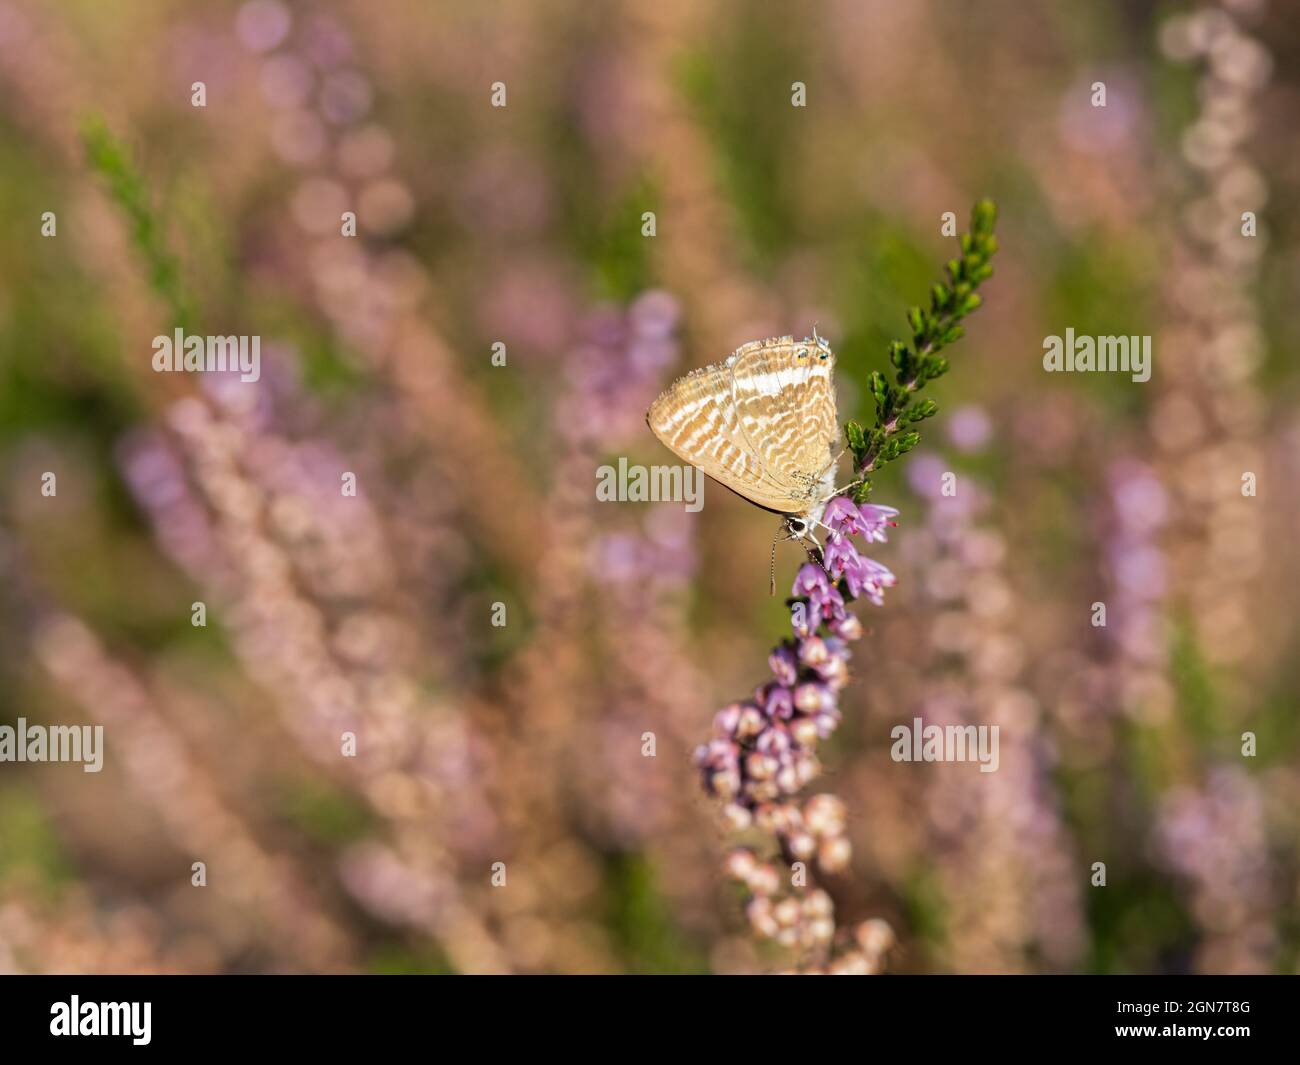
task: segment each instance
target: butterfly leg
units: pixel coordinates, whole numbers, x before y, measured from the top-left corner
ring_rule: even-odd
[[[835,530],[828,525],[824,522],[818,519],[813,522],[814,526],[819,526],[824,529],[829,533],[834,534]]]
[[[844,494],[862,484],[866,479],[865,475],[860,477],[841,487],[834,489],[822,502],[826,502],[836,497]],[[822,475],[831,470],[837,467],[840,460],[846,452],[847,449],[842,449],[829,464],[822,470]]]

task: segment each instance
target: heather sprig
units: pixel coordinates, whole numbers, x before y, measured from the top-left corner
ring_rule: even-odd
[[[895,584],[894,573],[859,550],[885,541],[899,511],[867,502],[869,474],[910,450],[920,437],[910,426],[936,413],[933,400],[916,401],[915,393],[947,370],[949,362],[938,353],[963,335],[960,320],[981,305],[975,289],[993,273],[988,261],[996,249],[994,204],[984,199],[973,208],[971,230],[961,238],[962,255],[946,264],[948,281],[934,286],[930,309],[911,308],[912,342],[895,341],[890,350],[897,384],[889,384],[879,372],[871,375],[878,419],[870,431],[851,421],[845,429],[862,482],[852,496],[840,495],[828,502],[821,521],[828,531],[826,545],[798,570],[790,594],[791,632],[769,655],[771,679],[755,688],[752,698],[726,706],[715,716],[712,739],[694,752],[706,791],[722,803],[725,819],[734,830],[755,833],[765,840],[766,857],[746,845],[731,851],[725,869],[749,894],[745,911],[755,935],[799,952],[801,973],[879,973],[894,936],[886,922],[869,919],[850,930],[837,927],[834,901],[816,880],[844,872],[852,859],[844,803],[829,793],[800,798],[802,792],[821,772],[816,748],[835,732],[842,718],[838,697],[849,681],[850,645],[865,633],[848,605],[860,597],[882,606],[885,589]],[[783,865],[793,872],[788,888],[779,868]]]
[[[875,425],[868,427],[851,420],[845,426],[847,444],[854,457],[854,469],[862,479],[854,492],[854,501],[863,502],[870,496],[871,474],[914,448],[921,438],[915,426],[938,411],[933,399],[920,400],[916,393],[949,370],[949,361],[939,353],[964,335],[963,319],[983,303],[976,290],[993,272],[990,260],[998,248],[995,234],[996,206],[985,198],[973,206],[969,231],[960,236],[961,254],[945,264],[946,280],[932,286],[929,310],[919,306],[910,307],[907,317],[912,333],[911,341],[894,340],[888,354],[895,373],[893,384],[880,371],[873,371],[869,381],[876,412]]]

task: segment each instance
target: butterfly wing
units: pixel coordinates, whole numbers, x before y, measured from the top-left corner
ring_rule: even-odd
[[[796,510],[803,511],[824,493],[823,479],[832,475],[839,434],[833,378],[834,356],[823,339],[794,341],[789,336],[749,344],[737,351],[732,367],[736,410],[742,433],[761,461],[770,478],[782,486],[792,498],[802,501]]]
[[[733,355],[726,361],[696,370],[679,379],[655,400],[647,414],[647,421],[654,434],[676,455],[758,506],[784,513],[799,513],[805,505],[791,497],[788,485],[772,477],[742,429],[736,406],[732,364],[738,356]]]

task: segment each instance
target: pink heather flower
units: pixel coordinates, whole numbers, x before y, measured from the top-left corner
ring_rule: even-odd
[[[885,589],[896,581],[887,567],[859,553],[852,536],[862,536],[867,543],[883,541],[897,511],[890,507],[854,504],[841,496],[829,504],[825,515],[831,532],[823,552],[824,565],[810,562],[800,567],[792,586],[790,598],[808,603],[803,624],[794,624],[794,638],[782,641],[769,654],[771,678],[755,689],[752,700],[724,707],[715,717],[713,742],[696,752],[707,790],[753,817],[785,795],[795,794],[815,777],[820,766],[812,750],[818,739],[831,736],[842,720],[837,697],[848,681],[849,643],[863,635],[863,624],[846,610],[846,598],[865,597],[880,605]]]
[[[868,504],[863,504],[858,508],[865,530],[863,534],[869,542],[887,542],[886,527],[897,527],[897,522],[890,519],[898,517],[899,511],[895,508],[882,505]]]
[[[841,719],[841,714],[837,707],[832,706],[831,708],[817,713],[813,719],[820,738],[827,739],[834,733]]]
[[[828,538],[824,554],[825,569],[836,579],[844,576],[846,570],[857,567],[859,560],[858,552],[848,536],[832,533]]]
[[[852,655],[845,640],[836,636],[829,636],[824,641],[825,645],[829,653],[833,657],[837,657],[847,662]]]
[[[876,605],[883,605],[883,588],[892,587],[896,582],[896,577],[887,567],[865,556],[859,556],[857,565],[844,573],[844,577],[849,593],[855,597],[864,596]]]
[[[780,756],[790,750],[792,741],[788,729],[780,723],[774,723],[759,736],[755,744],[755,749],[766,755]]]
[[[854,598],[861,597],[868,586],[872,583],[873,573],[868,564],[872,561],[864,556],[859,556],[852,567],[846,569],[843,575],[847,589]]]
[[[814,668],[816,672],[833,690],[838,690],[844,687],[848,679],[848,671],[845,659],[841,657],[831,657]]]
[[[847,496],[837,496],[827,505],[823,517],[824,522],[835,532],[845,536],[860,535],[869,542],[886,542],[886,528],[898,525],[893,519],[897,517],[899,512],[896,508],[874,504],[855,505]]]
[[[828,709],[834,705],[834,696],[824,684],[810,681],[799,685],[794,691],[794,705],[799,712],[806,714],[814,714]]]
[[[844,618],[832,620],[829,624],[830,630],[839,638],[846,641],[852,641],[862,637],[864,630],[862,624],[855,614],[847,614]]]
[[[738,753],[734,744],[722,739],[712,741],[703,748],[705,763],[714,768],[721,769],[734,767],[738,761]]]
[[[825,641],[817,636],[811,636],[801,641],[798,650],[798,660],[803,666],[815,667],[823,663],[831,656]]]
[[[810,597],[816,590],[824,593],[830,589],[829,579],[825,571],[819,566],[810,562],[804,564],[797,573],[792,589],[792,596],[798,598]]]
[[[815,591],[809,594],[810,613],[813,618],[828,621],[846,616],[844,600],[837,589],[833,587],[828,587],[825,592]]]
[[[788,687],[793,686],[797,679],[798,669],[798,660],[792,648],[784,643],[773,650],[769,658],[769,664],[773,674],[778,683]]]
[[[844,535],[868,535],[868,528],[863,519],[860,509],[846,496],[837,496],[827,504],[823,517],[825,524],[833,530]]]
[[[735,734],[735,738],[742,742],[757,736],[766,725],[766,719],[760,709],[752,703],[745,703],[742,707]]]
[[[763,708],[768,717],[786,720],[793,716],[794,709],[790,689],[780,684],[774,683],[769,683],[755,693],[757,700]]]
[[[741,718],[742,708],[741,704],[733,703],[718,711],[714,718],[714,729],[717,736],[728,739],[732,738],[735,734]]]

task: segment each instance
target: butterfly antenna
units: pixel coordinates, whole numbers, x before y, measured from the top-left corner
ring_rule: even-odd
[[[780,530],[771,543],[770,570],[770,597],[774,597],[776,588],[775,581],[775,565],[777,545],[781,539]]]

